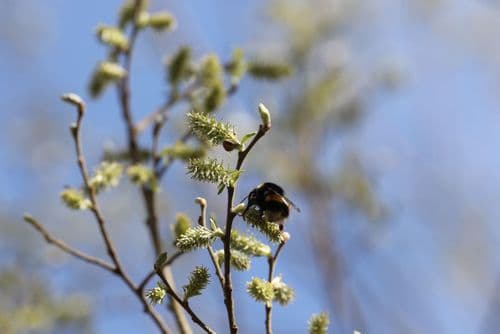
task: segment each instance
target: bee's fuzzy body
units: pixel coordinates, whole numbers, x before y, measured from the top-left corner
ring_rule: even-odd
[[[290,215],[290,207],[295,207],[298,211],[298,208],[286,197],[283,189],[277,184],[269,182],[266,182],[259,185],[249,193],[248,198],[248,202],[243,217],[244,217],[247,210],[252,207],[257,207],[261,214],[263,219],[269,222],[274,222],[282,225],[283,221]]]

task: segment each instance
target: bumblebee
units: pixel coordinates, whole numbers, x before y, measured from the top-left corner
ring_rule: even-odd
[[[261,213],[262,217],[265,221],[277,223],[282,227],[282,221],[289,216],[291,206],[300,213],[300,209],[290,200],[286,197],[283,189],[277,184],[269,182],[266,182],[259,185],[251,191],[247,197],[248,199],[247,205],[242,215],[244,218],[246,213],[251,207],[255,207]]]

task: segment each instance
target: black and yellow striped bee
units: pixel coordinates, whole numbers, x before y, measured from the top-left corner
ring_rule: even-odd
[[[290,215],[290,208],[293,208],[299,212],[301,211],[293,202],[286,197],[283,189],[277,184],[269,182],[266,182],[259,185],[251,191],[247,197],[248,199],[247,205],[242,215],[244,218],[247,211],[252,207],[259,211],[265,221],[277,223],[282,227],[282,223]]]

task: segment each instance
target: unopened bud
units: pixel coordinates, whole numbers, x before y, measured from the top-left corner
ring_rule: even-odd
[[[82,98],[76,94],[72,93],[68,93],[61,96],[61,100],[65,102],[73,105],[77,107],[78,107],[79,111],[83,112],[85,104]]]
[[[246,204],[244,203],[239,203],[239,204],[235,206],[231,209],[232,213],[238,214],[242,214],[244,212],[246,208]]]
[[[165,12],[158,12],[160,13],[151,14],[149,18],[149,22],[148,22],[150,27],[158,31],[160,31],[166,29],[173,28],[175,25],[175,20],[173,16],[169,13]]]
[[[197,197],[195,200],[195,203],[203,207],[206,207],[207,206],[207,202],[206,199],[205,199],[201,197]]]
[[[150,19],[150,14],[146,11],[141,11],[137,16],[135,23],[136,27],[140,29],[144,28],[144,27],[148,26]]]
[[[281,237],[282,242],[285,243],[290,240],[291,236],[288,232],[282,232]]]
[[[104,61],[99,66],[98,70],[100,75],[107,79],[114,80],[122,79],[127,73],[127,72],[123,67],[116,63],[112,62]]]
[[[262,121],[262,124],[265,128],[270,129],[271,127],[271,118],[269,110],[266,108],[264,104],[260,103],[258,106],[258,110]]]

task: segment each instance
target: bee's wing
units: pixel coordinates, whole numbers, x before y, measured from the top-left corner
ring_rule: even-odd
[[[294,202],[292,202],[289,198],[284,195],[278,193],[278,192],[271,188],[269,188],[269,191],[273,192],[275,194],[284,198],[297,212],[301,212],[300,208],[296,206]]]
[[[243,203],[249,196],[250,195],[246,195],[239,203]]]
[[[298,208],[294,202],[293,202],[288,198],[284,196],[285,198],[291,205],[296,211],[300,213],[301,211],[299,207]]]

